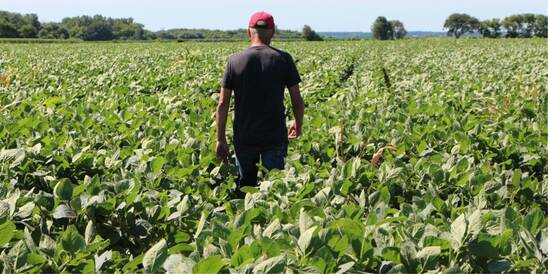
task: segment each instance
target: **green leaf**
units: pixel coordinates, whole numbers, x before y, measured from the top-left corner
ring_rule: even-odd
[[[241,191],[245,193],[256,193],[260,191],[255,187],[245,186],[241,188]]]
[[[14,231],[16,230],[16,227],[14,223],[8,220],[7,221],[0,225],[0,246],[4,246],[6,244],[10,242],[14,235]]]
[[[192,245],[184,243],[183,243],[170,247],[168,250],[168,254],[170,255],[179,253],[184,252],[189,252],[194,251],[194,247]]]
[[[181,231],[177,231],[174,236],[175,243],[180,243],[185,242],[189,240],[190,240],[190,235],[187,233]]]
[[[63,204],[60,204],[55,210],[54,215],[53,213],[53,218],[57,219],[61,219],[65,218],[72,219],[76,218],[77,216],[76,212],[68,206]]]
[[[144,255],[142,263],[143,265],[143,271],[146,273],[157,273],[159,269],[167,258],[167,244],[165,240],[166,239],[162,239],[148,250]]]
[[[177,209],[178,211],[181,215],[186,213],[189,208],[190,208],[189,197],[188,195],[185,195],[182,200],[177,206]]]
[[[423,152],[427,147],[427,143],[425,141],[421,141],[417,147],[417,151],[419,154]]]
[[[251,224],[254,220],[255,222],[259,219],[260,219],[263,214],[263,212],[262,208],[251,208],[245,212],[243,218],[244,224]]]
[[[303,234],[301,234],[298,240],[298,245],[301,251],[305,254],[308,247],[310,243],[314,232],[315,232],[316,228],[316,226],[313,226],[305,231]]]
[[[309,264],[313,266],[317,271],[315,272],[320,273],[327,273],[326,267],[327,269],[327,264],[324,258],[318,256],[314,256],[308,259],[309,262],[306,264]]]
[[[33,253],[28,254],[26,257],[26,263],[30,264],[31,265],[38,265],[46,263],[48,261],[44,258],[45,257],[38,254],[33,252]]]
[[[421,259],[426,259],[436,257],[440,255],[441,253],[441,248],[438,246],[427,246],[429,247],[425,247],[420,251],[416,254],[416,258]]]
[[[167,162],[165,158],[161,156],[157,156],[159,157],[154,158],[151,163],[151,170],[153,174],[157,174],[160,173],[165,163]]]
[[[237,267],[253,262],[255,258],[254,258],[250,248],[248,245],[245,245],[240,248],[232,255],[231,262],[232,266]]]
[[[62,179],[55,185],[54,190],[54,194],[56,198],[62,200],[66,201],[70,201],[72,199],[73,187],[69,180],[65,179]]]
[[[237,247],[238,247],[239,243],[244,236],[245,231],[247,226],[243,226],[231,231],[229,237],[229,241],[230,245],[234,251]]]
[[[194,169],[192,168],[171,168],[167,173],[167,175],[174,178],[175,179],[184,179],[194,171]]]
[[[300,188],[297,196],[295,197],[299,200],[303,199],[303,198],[309,194],[314,190],[314,186],[316,186],[312,183],[307,183],[302,187]]]
[[[329,224],[329,228],[334,230],[335,231],[340,231],[352,239],[360,240],[363,239],[365,231],[363,224],[357,221],[348,219],[341,219],[332,222]]]
[[[204,273],[211,274],[215,274],[219,272],[225,265],[225,263],[220,256],[212,256],[202,260],[193,266],[193,273],[198,274]]]
[[[281,251],[279,242],[276,240],[266,238],[262,238],[264,239],[254,241],[254,243],[258,243],[259,244],[261,248],[261,252],[265,253],[267,257],[274,257],[280,255]]]
[[[343,274],[348,272],[349,274],[348,270],[349,270],[354,266],[355,262],[350,262],[340,265],[336,273],[337,274]]]
[[[0,201],[0,223],[2,222],[10,216],[10,204],[6,202],[2,201]]]
[[[387,187],[385,185],[380,191],[380,198],[385,204],[389,204],[391,196],[389,191]]]
[[[26,155],[24,149],[17,148],[19,149],[9,149],[5,150],[5,149],[0,150],[0,164],[2,163],[11,161],[10,165],[8,167],[13,168],[17,166],[24,160]]]
[[[200,234],[206,222],[208,214],[205,211],[201,213],[201,217],[197,225],[195,234],[194,235],[195,240]]]
[[[397,264],[401,263],[400,262],[400,249],[397,247],[385,247],[382,251],[382,257],[384,260],[393,262]]]
[[[513,173],[512,182],[513,186],[517,188],[519,186],[521,179],[522,173],[520,169],[515,169]]]
[[[348,237],[345,235],[340,236],[338,235],[334,235],[329,239],[328,243],[328,246],[334,251],[340,254],[338,256],[342,256],[345,252],[348,246]]]
[[[189,258],[183,256],[179,254],[175,254],[170,256],[164,261],[163,267],[167,272],[172,273],[192,273],[192,267],[193,267],[195,263]]]
[[[95,235],[95,228],[93,223],[94,222],[90,220],[86,226],[85,232],[84,237],[85,235],[85,241],[88,245],[89,244],[94,241]]]
[[[23,206],[19,208],[17,214],[15,215],[21,219],[23,219],[28,218],[32,213],[32,212],[35,207],[35,203],[34,202],[30,202],[28,203],[27,203]]]
[[[484,233],[480,233],[477,239],[473,241],[469,244],[469,248],[472,254],[478,257],[485,258],[497,258],[500,252],[497,247],[497,237]]]
[[[458,250],[463,244],[463,242],[466,232],[467,225],[466,220],[464,214],[462,214],[454,220],[451,225],[451,233],[452,245],[453,249]]]
[[[482,210],[478,209],[468,217],[468,233],[469,233],[474,236],[477,236],[481,230],[482,226],[482,216],[481,211]]]
[[[63,233],[61,237],[61,245],[63,249],[73,254],[85,249],[86,248],[86,244],[84,238],[79,234],[77,229],[74,225],[70,225]]]
[[[545,219],[542,214],[538,208],[535,208],[529,212],[524,218],[523,221],[523,225],[532,235],[536,235],[543,223]]]
[[[126,264],[124,266],[122,270],[125,272],[137,272],[134,270],[137,270],[138,266],[142,263],[144,256],[144,254],[141,254]]]
[[[274,232],[275,232],[282,228],[281,227],[280,222],[278,218],[276,218],[265,228],[262,234],[264,238],[265,237],[270,238]]]
[[[94,257],[95,261],[94,264],[95,268],[94,270],[95,272],[99,272],[99,271],[104,264],[106,262],[112,260],[112,254],[113,254],[112,250],[109,250],[102,253],[102,254],[98,256],[97,253]]]
[[[280,256],[273,257],[265,260],[257,264],[253,269],[252,273],[256,274],[261,273],[259,274],[276,273],[282,273],[283,270],[286,263],[286,260],[285,255],[278,255]]]
[[[511,269],[512,265],[512,264],[510,261],[506,260],[493,260],[487,264],[487,271],[490,273],[502,273],[506,272]]]
[[[304,209],[305,208],[301,208],[300,214],[299,217],[299,230],[300,234],[303,234],[308,228],[312,226],[314,222],[313,221],[308,215]]]
[[[42,235],[39,245],[39,248],[43,251],[47,253],[52,253],[55,251],[56,245],[55,241],[49,236],[47,235]]]
[[[51,97],[45,100],[44,99],[43,105],[50,109],[54,108],[56,105],[64,103],[65,101],[63,98],[55,96],[56,97]]]

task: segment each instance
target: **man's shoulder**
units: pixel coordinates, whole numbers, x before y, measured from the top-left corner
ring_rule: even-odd
[[[279,54],[286,59],[292,59],[291,55],[287,52],[277,48],[271,47],[269,48],[271,49]]]
[[[269,48],[272,50],[282,61],[283,59],[283,63],[289,64],[294,63],[294,62],[293,58],[291,54],[285,51],[272,47]]]
[[[233,54],[228,58],[228,62],[233,64],[236,63],[240,62],[249,58],[253,53],[250,49],[252,48],[247,48]]]
[[[242,59],[240,58],[245,54],[245,50],[242,50],[242,51],[235,53],[229,56],[228,61],[230,63],[231,63],[238,59]]]
[[[229,64],[230,63],[234,63],[245,59],[256,54],[258,54],[258,52],[253,50],[253,48],[248,48],[240,51],[231,55],[228,59]],[[293,60],[291,55],[287,52],[284,51],[277,48],[272,47],[269,46],[267,51],[271,54],[276,55],[284,59],[284,60],[289,62]],[[264,55],[264,50],[263,53]]]

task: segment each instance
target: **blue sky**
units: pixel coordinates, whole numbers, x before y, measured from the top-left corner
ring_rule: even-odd
[[[156,0],[149,1],[135,0],[0,0],[0,10],[25,13],[37,13],[42,21],[58,21],[67,16],[100,14],[112,17],[132,17],[150,30],[156,30],[179,27],[196,28],[229,29],[245,28],[250,15],[256,11],[264,10],[273,14],[279,28],[296,30],[301,29],[304,24],[308,24],[318,31],[369,31],[371,24],[377,16],[382,15],[390,19],[397,19],[403,22],[408,30],[441,31],[444,20],[452,12],[465,12],[480,19],[501,18],[513,14],[526,12],[548,14],[548,0],[377,0],[315,0],[264,0],[260,1],[230,0],[200,0],[196,1]]]

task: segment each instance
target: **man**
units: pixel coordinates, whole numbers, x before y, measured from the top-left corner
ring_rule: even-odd
[[[258,12],[252,16],[249,23],[248,34],[252,46],[230,57],[222,80],[221,89],[216,115],[217,135],[216,155],[219,160],[226,161],[229,156],[229,148],[226,140],[225,131],[231,96],[233,91],[235,96],[235,112],[233,128],[236,159],[239,176],[237,193],[241,195],[240,188],[244,186],[256,186],[259,160],[266,169],[284,169],[288,139],[296,139],[301,133],[304,111],[304,103],[300,93],[299,84],[301,80],[293,59],[289,54],[269,46],[275,31],[274,18],[266,12]],[[289,89],[295,121],[288,131],[286,127],[284,100],[284,93],[285,88]]]

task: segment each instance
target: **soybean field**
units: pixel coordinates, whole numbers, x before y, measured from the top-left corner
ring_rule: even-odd
[[[303,135],[290,143],[285,171],[262,172],[258,188],[245,188],[245,199],[231,199],[236,179],[234,159],[225,164],[215,160],[215,114],[221,79],[228,57],[248,46],[244,43],[112,43],[0,44],[0,267],[4,273],[362,273],[548,272],[548,44],[545,39],[466,39],[432,38],[384,41],[274,42],[273,46],[292,54],[303,79],[301,88],[306,105]],[[288,123],[292,115],[287,95]],[[232,136],[229,120],[228,139]]]

